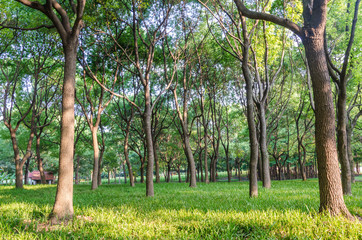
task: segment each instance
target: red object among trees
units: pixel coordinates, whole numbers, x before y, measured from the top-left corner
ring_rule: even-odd
[[[37,184],[41,184],[41,180],[40,171],[33,171],[29,173],[28,178],[31,180],[31,184],[35,185]],[[45,173],[46,182],[50,184],[54,183],[54,176],[53,172],[46,172],[45,170],[44,175]]]

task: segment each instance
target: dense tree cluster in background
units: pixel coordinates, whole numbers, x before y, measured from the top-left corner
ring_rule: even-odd
[[[197,187],[197,182],[234,181],[249,177],[251,198],[258,196],[257,181],[262,181],[265,188],[272,188],[271,179],[304,179],[320,176],[321,209],[350,217],[342,201],[341,206],[329,206],[333,201],[322,191],[332,191],[331,198],[340,198],[332,186],[341,186],[344,194],[352,194],[351,187],[362,160],[362,77],[361,73],[362,25],[357,23],[359,1],[304,1],[247,1],[247,8],[239,1],[180,1],[154,0],[64,1],[46,0],[38,2],[19,0],[15,1],[0,1],[0,68],[1,98],[0,152],[0,182],[14,175],[18,189],[23,187],[23,175],[38,168],[45,183],[44,170],[52,171],[58,175],[58,188],[56,201],[53,211],[54,221],[73,216],[72,184],[90,180],[92,189],[97,189],[103,177],[129,183],[132,188],[136,181],[146,182],[146,196],[154,196],[153,182],[187,181],[190,187]],[[337,178],[331,181],[323,172],[334,171],[338,174],[337,149],[342,182]]]

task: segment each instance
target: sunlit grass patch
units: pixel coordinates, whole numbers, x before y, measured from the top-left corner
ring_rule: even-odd
[[[249,199],[248,194],[248,182],[198,184],[198,188],[189,188],[186,183],[155,184],[155,197],[149,198],[145,197],[145,186],[138,183],[134,189],[126,185],[103,185],[93,192],[88,185],[75,186],[74,193],[74,204],[75,216],[74,220],[66,225],[52,227],[47,224],[47,216],[50,212],[54,201],[56,186],[28,186],[23,190],[16,190],[11,187],[0,187],[0,231],[2,239],[140,239],[282,239],[362,239],[362,233],[361,223],[348,221],[341,217],[333,218],[329,216],[318,214],[319,201],[318,190],[318,183],[315,179],[306,182],[296,181],[279,181],[273,182],[272,189],[260,189],[258,198]],[[346,196],[346,203],[352,214],[360,214],[362,210],[362,204],[361,183],[355,183],[353,187],[353,196]]]

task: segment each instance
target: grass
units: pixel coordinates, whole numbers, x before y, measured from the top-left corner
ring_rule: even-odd
[[[226,182],[205,184],[199,183],[197,188],[191,189],[184,183],[155,184],[155,198],[145,198],[145,185],[139,184],[132,188],[124,184],[101,185],[96,191],[91,191],[89,185],[80,185],[74,187],[74,207],[76,218],[65,226],[46,226],[46,217],[50,213],[55,197],[56,186],[27,186],[22,191],[9,186],[0,186],[0,239],[362,239],[362,224],[358,222],[350,222],[341,217],[333,218],[327,215],[318,214],[318,184],[316,180],[309,180],[305,182],[298,180],[290,181],[272,181],[272,189],[267,190],[260,188],[258,198],[249,199],[248,194],[248,183]],[[345,197],[346,204],[352,214],[362,215],[362,183],[358,182],[353,185],[353,196]]]

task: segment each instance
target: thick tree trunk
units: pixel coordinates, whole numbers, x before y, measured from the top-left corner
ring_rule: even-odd
[[[304,28],[305,34],[303,41],[311,75],[315,102],[315,133],[316,149],[318,164],[319,187],[320,193],[320,211],[327,211],[332,215],[337,215],[342,214],[352,219],[352,217],[345,205],[344,200],[338,162],[338,156],[335,139],[335,117],[332,94],[324,47],[323,35],[324,31],[324,24],[318,28]]]
[[[73,208],[73,167],[74,133],[74,126],[75,84],[76,62],[76,58],[77,40],[72,44],[68,43],[64,48],[65,61],[62,97],[62,108],[61,131],[59,163],[59,177],[55,201],[52,212],[50,216],[50,220],[52,224],[58,223],[61,221],[73,218],[74,211]]]
[[[262,167],[262,175],[263,187],[268,189],[271,188],[271,183],[269,165],[269,158],[267,146],[267,135],[266,126],[265,111],[265,107],[263,103],[260,103],[259,111],[260,113],[259,117],[260,123],[260,136],[259,140],[260,144],[260,148]]]
[[[91,189],[94,190],[98,188],[98,180],[99,162],[99,147],[98,143],[97,132],[98,128],[96,127],[91,127],[92,137],[92,144],[94,153],[93,170],[92,180]]]

